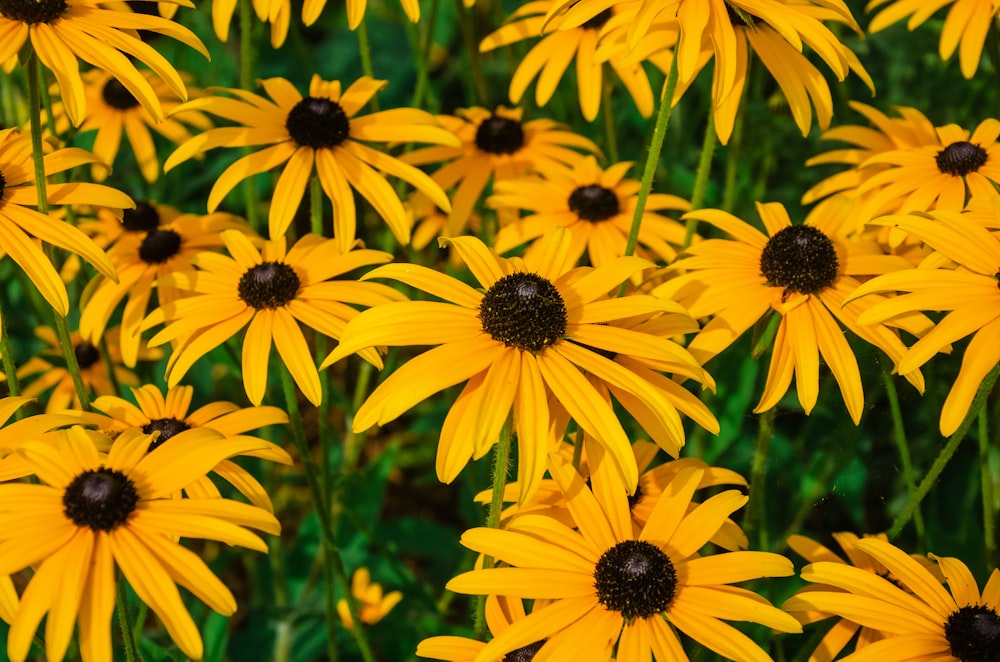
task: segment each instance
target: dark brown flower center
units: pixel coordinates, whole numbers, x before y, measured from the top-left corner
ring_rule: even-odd
[[[603,27],[612,16],[612,10],[609,8],[602,11],[598,14],[584,23],[581,27],[585,29],[589,29],[598,30]]]
[[[133,232],[148,232],[158,229],[160,218],[155,206],[146,201],[138,201],[134,209],[127,209],[123,211],[122,223],[126,231]]]
[[[502,662],[531,662],[544,644],[546,640],[541,640],[528,645],[509,652],[502,658]]]
[[[272,309],[284,306],[295,297],[299,289],[301,282],[293,268],[286,263],[270,261],[254,266],[244,273],[238,284],[238,293],[241,299],[248,305],[256,309]]]
[[[181,236],[173,230],[165,229],[157,229],[147,233],[139,248],[139,257],[149,264],[162,264],[179,253],[182,242]]]
[[[962,662],[993,662],[1000,658],[1000,617],[994,609],[984,605],[962,606],[949,616],[944,627],[945,637],[950,646],[951,654]]]
[[[595,567],[594,576],[598,601],[610,610],[617,611],[628,621],[637,618],[646,618],[664,612],[670,605],[676,592],[677,576],[673,564],[663,551],[649,542],[640,540],[626,540],[607,550],[601,557]]]
[[[483,151],[494,154],[511,154],[518,151],[524,144],[524,133],[522,125],[519,121],[499,116],[494,114],[482,122],[477,129],[475,141],[478,148]]]
[[[110,78],[102,89],[102,99],[111,107],[123,111],[140,106],[139,102],[125,86],[115,78]]]
[[[567,320],[565,303],[557,288],[548,280],[534,273],[518,272],[501,277],[486,292],[480,305],[479,314],[484,331],[505,345],[527,351],[537,352],[555,343],[565,333]]]
[[[618,214],[620,210],[619,200],[614,191],[597,184],[591,184],[576,188],[571,194],[568,202],[570,210],[576,214],[581,219],[593,222],[603,221]]]
[[[82,341],[74,346],[74,354],[81,369],[86,369],[97,363],[100,359],[101,355],[97,347],[86,341]]]
[[[331,148],[341,144],[350,136],[350,122],[343,108],[336,102],[327,98],[305,97],[294,106],[287,117],[285,126],[293,140],[300,145],[316,149]]]
[[[988,156],[987,152],[977,144],[966,141],[958,141],[949,145],[937,153],[935,160],[939,170],[944,174],[950,174],[954,176],[965,176],[976,171],[987,162]]]
[[[66,488],[63,496],[64,512],[67,517],[80,527],[89,527],[96,531],[110,531],[125,523],[139,501],[139,495],[133,482],[123,472],[103,467],[98,469],[85,471],[72,480]]]
[[[29,24],[42,23],[51,23],[59,19],[68,8],[67,0],[0,0],[0,14],[12,21],[17,21]]]
[[[797,225],[784,228],[771,237],[763,249],[760,260],[761,272],[771,286],[785,288],[785,293],[815,294],[834,283],[837,277],[839,263],[833,242],[820,230],[812,226],[804,225]]]
[[[159,432],[159,436],[149,444],[148,451],[151,451],[158,447],[175,435],[191,428],[187,423],[176,418],[171,417],[169,418],[161,418],[152,420],[141,428],[144,434],[150,434],[155,431]]]

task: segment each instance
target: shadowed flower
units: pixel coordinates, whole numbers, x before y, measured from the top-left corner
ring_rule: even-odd
[[[893,582],[867,570],[837,562],[821,561],[805,566],[800,573],[804,580],[825,585],[814,590],[800,592],[785,602],[783,608],[791,612],[816,611],[834,614],[864,627],[881,631],[888,635],[884,639],[869,643],[854,653],[840,659],[846,662],[876,660],[934,660],[942,662],[986,662],[995,658],[997,633],[1000,629],[1000,571],[994,569],[982,593],[967,566],[956,558],[929,556],[938,564],[950,591],[924,566],[898,548],[883,540],[869,538],[856,541],[855,547],[885,567],[895,577]]]
[[[403,155],[401,159],[416,166],[448,161],[433,173],[433,178],[445,191],[455,187],[447,225],[442,237],[454,237],[462,234],[482,193],[490,182],[497,182],[562,165],[571,166],[582,156],[579,150],[594,153],[600,151],[593,142],[548,119],[522,121],[522,109],[506,109],[500,106],[494,112],[478,107],[457,110],[455,116],[441,115],[438,120],[462,142],[459,147],[445,146],[420,148]]]
[[[114,268],[102,250],[82,232],[68,223],[56,220],[31,208],[38,206],[39,200],[35,179],[30,135],[20,135],[17,129],[0,130],[0,233],[3,251],[18,264],[49,304],[63,317],[69,313],[69,301],[64,284],[50,261],[33,237],[81,256],[108,278],[116,278]],[[51,205],[72,204],[103,206],[118,210],[134,206],[130,198],[116,189],[88,182],[47,183],[46,200]],[[82,149],[67,148],[48,152],[43,158],[46,176],[62,172],[77,166],[93,164],[96,158]]]
[[[355,269],[392,260],[390,254],[364,249],[342,252],[337,241],[310,234],[303,237],[287,250],[284,237],[266,242],[261,253],[244,234],[234,230],[225,230],[220,234],[231,256],[204,252],[191,259],[198,270],[193,273],[176,271],[161,278],[169,285],[191,291],[195,294],[161,306],[147,317],[142,328],[166,324],[149,342],[153,346],[176,342],[167,365],[167,386],[175,387],[198,358],[247,329],[242,344],[242,378],[249,400],[259,406],[265,394],[272,343],[296,383],[310,402],[318,406],[322,397],[319,377],[312,353],[299,323],[337,340],[347,322],[359,313],[352,305],[373,306],[401,298],[393,289],[379,284],[334,279]],[[381,367],[376,350],[370,349],[361,356]]]
[[[182,144],[164,164],[165,171],[201,153],[219,147],[262,147],[234,162],[215,182],[208,198],[208,211],[214,211],[225,197],[239,182],[253,175],[284,165],[270,202],[269,233],[273,240],[285,234],[314,173],[334,208],[334,236],[345,253],[353,245],[356,229],[355,191],[365,198],[387,223],[400,244],[409,243],[410,221],[400,200],[384,174],[402,178],[443,209],[451,209],[447,195],[424,172],[364,143],[426,142],[457,147],[458,139],[426,111],[410,108],[399,108],[355,116],[388,83],[363,76],[342,92],[340,81],[325,81],[314,74],[306,98],[285,78],[270,78],[260,82],[270,99],[239,89],[220,90],[237,98],[218,96],[198,98],[180,106],[185,110],[201,110],[242,125],[211,129]]]
[[[403,594],[399,591],[393,591],[384,594],[381,585],[372,581],[368,568],[362,567],[354,572],[351,582],[351,593],[359,605],[359,617],[362,623],[370,625],[378,622],[388,614],[403,598]],[[338,601],[336,606],[338,614],[344,627],[349,630],[353,628],[353,622],[347,600],[342,598]]]
[[[16,56],[28,41],[40,62],[55,75],[69,119],[78,126],[86,116],[86,92],[79,70],[78,58],[110,73],[159,121],[164,117],[157,93],[126,54],[145,64],[161,78],[179,98],[186,98],[186,90],[181,77],[169,61],[154,48],[140,39],[135,30],[152,31],[175,39],[210,57],[204,45],[190,30],[168,19],[114,8],[117,0],[0,0],[0,64]],[[187,0],[161,0],[183,6],[194,6]]]
[[[266,544],[245,526],[278,535],[281,526],[273,516],[260,508],[226,499],[173,499],[168,497],[233,453],[234,447],[207,430],[146,454],[151,438],[137,430],[120,435],[104,460],[89,435],[75,426],[55,444],[28,441],[18,450],[39,478],[39,484],[9,483],[0,486],[0,573],[13,573],[33,565],[35,569],[8,634],[7,651],[12,661],[25,661],[36,629],[46,613],[45,644],[47,659],[62,659],[78,623],[80,651],[85,660],[112,660],[111,616],[116,602],[115,577],[119,570],[140,599],[155,612],[180,650],[191,658],[200,659],[203,648],[199,632],[176,587],[181,585],[217,612],[229,616],[237,607],[230,591],[196,554],[181,546],[176,538],[206,538],[265,552]]]
[[[522,487],[521,500],[529,498],[543,476],[552,438],[550,399],[557,400],[579,426],[606,447],[631,490],[639,477],[628,438],[611,404],[588,379],[588,374],[620,389],[647,406],[657,424],[670,428],[676,411],[668,396],[628,369],[606,357],[607,352],[633,354],[682,366],[690,373],[702,375],[701,369],[684,349],[666,339],[606,324],[620,319],[654,311],[682,312],[676,303],[647,296],[609,297],[629,277],[652,265],[637,257],[622,257],[600,268],[574,268],[570,255],[571,236],[564,230],[557,230],[540,239],[537,250],[525,258],[500,258],[475,237],[460,237],[442,241],[457,251],[483,290],[477,290],[456,279],[420,265],[392,264],[372,271],[365,278],[391,278],[446,300],[396,302],[365,311],[349,324],[338,347],[322,362],[324,367],[352,353],[377,346],[437,345],[404,364],[378,386],[356,413],[353,425],[356,432],[387,423],[436,392],[464,382],[465,386],[443,422],[436,462],[438,479],[449,484],[472,458],[483,457],[494,444],[511,412],[518,439],[518,479]]]
[[[512,566],[472,570],[452,579],[446,588],[460,593],[496,595],[553,602],[508,627],[477,654],[475,662],[492,662],[512,650],[543,640],[539,653],[554,659],[607,661],[616,642],[618,660],[686,660],[677,629],[728,660],[767,660],[763,649],[724,620],[752,621],[782,632],[801,632],[799,623],[751,591],[730,585],[739,581],[794,574],[791,561],[774,553],[742,551],[702,555],[701,550],[728,517],[746,503],[747,497],[734,489],[719,493],[689,512],[687,507],[703,473],[699,468],[681,470],[663,493],[643,529],[634,532],[625,491],[591,491],[569,465],[556,457],[549,469],[563,491],[578,531],[540,515],[517,518],[506,530],[475,528],[462,534],[462,545]]]

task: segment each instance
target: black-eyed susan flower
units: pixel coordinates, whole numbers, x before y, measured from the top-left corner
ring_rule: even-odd
[[[616,3],[576,28],[543,32],[546,16],[553,4],[564,4],[559,0],[537,0],[520,5],[508,18],[504,25],[483,39],[479,47],[480,51],[486,52],[528,39],[541,38],[521,60],[512,76],[509,91],[510,101],[519,103],[530,83],[538,77],[534,99],[539,106],[547,105],[567,68],[576,60],[576,84],[581,111],[585,119],[593,122],[600,107],[604,74],[604,62],[597,57],[597,49],[602,29],[613,15],[638,3]],[[652,114],[654,102],[649,80],[641,65],[637,61],[626,62],[625,55],[619,54],[608,58],[607,63],[629,91],[641,115],[646,118]],[[558,22],[558,14],[552,19]]]
[[[592,155],[578,159],[572,168],[552,168],[535,177],[523,177],[499,181],[494,186],[494,194],[487,201],[487,206],[497,209],[514,209],[527,214],[503,226],[493,240],[493,249],[502,254],[522,244],[533,242],[555,227],[567,228],[572,237],[571,257],[576,262],[586,253],[592,266],[601,266],[624,254],[635,211],[640,181],[624,178],[633,163],[624,161],[602,169]],[[652,260],[672,261],[676,256],[676,248],[684,244],[686,228],[676,220],[658,213],[668,210],[688,211],[690,203],[677,196],[661,193],[651,193],[647,198],[638,235],[637,255]]]
[[[50,391],[45,408],[46,412],[59,412],[70,408],[81,409],[83,405],[79,400],[72,377],[66,366],[59,342],[54,330],[45,326],[36,328],[35,333],[47,346],[17,369],[19,379],[31,379],[22,389],[23,394],[30,397],[38,397]],[[116,385],[135,386],[140,383],[136,374],[124,366],[120,341],[120,327],[114,327],[105,330],[101,338],[94,341],[86,340],[79,331],[73,331],[69,336],[84,385],[88,392],[98,395],[116,395]],[[162,349],[148,349],[144,343],[140,343],[137,349],[137,358],[144,361],[160,359],[163,355]],[[107,358],[102,354],[107,347]],[[114,374],[109,373],[109,364]]]
[[[0,130],[0,242],[5,253],[19,265],[46,300],[62,316],[68,315],[69,303],[65,286],[53,265],[33,237],[81,256],[108,278],[115,278],[115,269],[102,250],[82,232],[68,223],[56,220],[33,209],[39,202],[35,179],[30,136],[20,134],[17,129]],[[49,183],[46,188],[46,199],[49,205],[76,204],[103,206],[118,210],[134,206],[130,198],[116,189],[87,182]],[[94,163],[95,157],[84,150],[69,148],[49,151],[44,158],[46,176],[62,172],[74,167]]]
[[[962,211],[971,197],[994,195],[1000,182],[1000,120],[990,118],[983,121],[971,133],[955,124],[937,127],[934,141],[875,154],[858,166],[889,166],[867,178],[855,190],[862,203],[858,211],[861,223],[879,215],[938,209],[943,210]]]
[[[197,111],[173,112],[180,102],[166,83],[146,69],[140,73],[154,91],[165,116],[162,120],[156,119],[117,78],[103,70],[93,69],[82,74],[86,98],[86,114],[78,129],[80,133],[95,132],[92,151],[103,164],[91,167],[91,177],[97,181],[103,181],[109,172],[107,167],[117,164],[123,135],[129,144],[142,177],[148,182],[155,182],[160,174],[160,160],[152,131],[177,144],[192,137],[191,128],[205,130],[211,127],[211,122],[207,116]],[[61,98],[53,99],[52,110],[57,135],[65,135],[71,123]],[[189,87],[188,94],[196,97],[201,92]],[[53,87],[52,92],[59,92],[59,87]]]
[[[959,267],[909,269],[884,275],[862,284],[851,296],[851,301],[868,302],[867,310],[856,319],[861,328],[870,328],[919,311],[948,311],[944,318],[910,347],[897,364],[899,371],[914,370],[961,338],[972,335],[971,340],[965,350],[960,371],[944,403],[939,423],[941,433],[946,436],[955,432],[966,416],[975,394],[986,375],[1000,360],[1000,292],[997,275],[1000,270],[1000,240],[972,215],[946,211],[936,211],[923,214],[897,215],[877,219],[874,223],[912,233]],[[898,292],[903,294],[876,302],[869,300],[880,292]],[[987,219],[996,224],[996,211],[989,207]]]
[[[866,12],[882,9],[870,22],[867,30],[873,34],[909,16],[906,29],[912,31],[932,17],[941,8],[951,5],[941,30],[939,53],[942,59],[947,60],[958,50],[961,72],[965,78],[972,78],[978,68],[989,29],[1000,12],[1000,6],[993,0],[937,0],[929,3],[922,0],[871,0],[866,7]]]
[[[246,177],[283,166],[270,203],[269,232],[273,240],[284,235],[301,201],[311,176],[317,175],[334,208],[334,235],[345,253],[353,245],[357,221],[353,190],[365,198],[385,221],[401,244],[409,242],[410,222],[400,199],[383,174],[401,177],[443,209],[450,209],[449,200],[439,186],[422,171],[364,143],[424,142],[457,147],[460,141],[428,112],[411,108],[397,108],[364,115],[356,115],[387,82],[363,76],[342,92],[340,81],[325,81],[315,74],[305,97],[285,78],[270,78],[260,82],[270,99],[239,89],[222,90],[238,98],[215,96],[194,99],[180,108],[208,112],[242,126],[213,128],[184,143],[166,160],[165,170],[215,147],[258,147],[262,148],[240,159],[225,170],[213,186],[208,199],[208,210],[214,211],[228,192]]]
[[[452,579],[446,587],[455,592],[553,601],[502,631],[477,654],[475,662],[493,661],[512,650],[543,640],[539,652],[553,659],[582,660],[607,660],[616,643],[618,660],[686,660],[677,629],[728,660],[767,660],[766,654],[754,641],[724,621],[737,620],[759,623],[781,632],[800,632],[800,624],[756,594],[731,584],[766,577],[793,575],[792,562],[776,553],[742,551],[703,555],[703,548],[728,517],[746,503],[747,497],[736,490],[723,491],[689,512],[687,508],[704,472],[694,468],[682,470],[670,483],[642,530],[633,530],[625,491],[592,491],[569,465],[557,458],[549,468],[564,493],[578,530],[544,517],[519,518],[506,530],[478,528],[464,532],[461,544],[510,566],[473,570]]]
[[[416,655],[420,657],[441,660],[447,662],[474,662],[478,654],[487,644],[476,639],[456,636],[434,636],[423,640],[418,644]],[[499,636],[512,624],[524,619],[526,615],[523,600],[489,595],[485,602],[484,614],[488,631],[494,637]],[[529,660],[539,651],[542,642],[535,642],[512,652],[506,656],[512,660]],[[544,601],[535,601],[539,608]]]
[[[362,623],[370,625],[379,622],[403,599],[403,594],[399,591],[392,591],[385,593],[379,583],[371,581],[371,575],[369,569],[365,567],[360,567],[353,573],[351,581],[351,590],[353,597],[359,604],[359,617]],[[346,599],[342,598],[337,602],[336,608],[342,624],[347,629],[353,629],[353,622],[348,604]]]
[[[346,7],[348,26],[351,30],[356,29],[364,17],[367,5],[367,0],[346,0]],[[305,25],[309,26],[316,22],[324,9],[326,4],[327,0],[304,0],[302,8],[302,20]],[[418,0],[399,0],[408,19],[414,23],[418,22],[420,17],[420,8]]]
[[[15,452],[25,441],[41,439],[53,431],[77,425],[86,425],[86,420],[75,412],[47,413],[24,415],[20,420],[10,421],[11,417],[19,410],[27,404],[34,401],[32,397],[18,396],[10,396],[0,399],[0,483],[30,475],[30,470],[19,455]]]
[[[114,7],[114,0],[3,0],[0,4],[0,61],[5,62],[18,54],[29,41],[40,62],[52,71],[58,83],[67,114],[74,125],[79,125],[86,115],[86,92],[79,70],[78,58],[109,72],[157,119],[163,119],[163,112],[156,92],[126,54],[145,64],[181,98],[186,98],[186,90],[181,77],[170,62],[154,48],[140,39],[135,30],[144,30],[166,35],[187,45],[208,57],[208,52],[200,40],[188,29],[163,17],[124,11]],[[167,0],[175,4],[194,6],[185,0]]]
[[[593,142],[548,119],[522,121],[523,110],[499,107],[493,112],[479,107],[457,110],[454,116],[438,116],[439,122],[462,141],[459,147],[443,146],[419,148],[401,156],[408,164],[423,165],[445,161],[431,176],[445,191],[454,188],[447,226],[441,236],[453,237],[461,234],[487,184],[562,165],[571,166],[581,157],[581,152],[598,153],[598,149]]]
[[[804,580],[825,586],[798,593],[784,603],[783,608],[791,612],[816,611],[834,614],[859,625],[887,633],[886,638],[870,643],[854,653],[839,659],[847,661],[878,660],[938,660],[942,662],[985,662],[996,657],[996,634],[1000,629],[1000,571],[994,569],[982,593],[967,566],[957,558],[930,556],[938,565],[948,586],[947,590],[931,571],[897,547],[876,537],[857,540],[855,547],[881,564],[893,575],[893,582],[867,570],[837,562],[821,561],[805,566],[800,573]]]
[[[144,328],[166,324],[150,341],[152,346],[175,342],[167,367],[167,386],[176,386],[194,362],[247,327],[242,346],[242,376],[246,392],[253,405],[260,405],[265,393],[272,344],[306,398],[317,406],[321,399],[321,388],[316,363],[299,323],[331,338],[339,338],[347,322],[359,313],[352,305],[373,306],[402,298],[391,288],[378,284],[335,279],[358,268],[390,261],[390,254],[364,249],[342,252],[337,241],[306,234],[287,250],[284,237],[266,242],[260,252],[242,232],[226,229],[220,234],[231,256],[204,252],[191,259],[198,269],[195,273],[177,272],[161,277],[170,285],[191,291],[195,294],[164,305],[152,312],[143,323]],[[380,367],[381,361],[373,348],[361,355]]]
[[[850,216],[850,205],[844,198],[833,198],[814,209],[803,224],[795,226],[781,203],[756,204],[767,234],[722,210],[697,210],[687,215],[723,230],[731,239],[708,239],[689,248],[688,255],[668,267],[682,274],[657,288],[653,293],[675,297],[697,318],[713,316],[687,347],[702,362],[714,357],[767,314],[780,314],[763,395],[754,411],[761,412],[774,408],[790,386],[794,375],[800,405],[808,415],[818,399],[820,355],[836,379],[852,421],[859,423],[865,397],[856,358],[840,325],[885,352],[908,380],[922,392],[923,378],[919,371],[899,365],[906,349],[894,326],[918,336],[931,328],[930,320],[920,314],[905,315],[886,324],[862,325],[857,318],[876,301],[847,301],[860,282],[855,278],[910,267],[903,258],[882,255],[876,246],[868,251],[860,242],[846,241],[839,232]]]
[[[123,224],[125,231],[106,253],[118,272],[118,280],[113,281],[101,275],[94,276],[81,295],[80,333],[90,343],[97,343],[121,301],[126,300],[121,320],[120,351],[125,365],[134,368],[142,340],[139,326],[147,313],[154,287],[159,305],[167,305],[184,294],[163,279],[170,273],[193,273],[192,258],[202,252],[223,247],[220,232],[229,229],[251,234],[245,221],[226,212],[205,215],[167,213],[161,218],[156,205],[144,205],[143,213],[130,215],[127,224]]]
[[[93,401],[93,408],[104,414],[81,414],[86,420],[112,436],[116,436],[130,429],[138,428],[146,435],[158,431],[158,436],[150,445],[149,451],[190,430],[205,428],[213,430],[227,439],[242,442],[245,436],[251,437],[262,446],[247,452],[247,456],[292,465],[292,458],[279,446],[244,433],[270,425],[281,425],[288,422],[288,416],[283,410],[269,406],[242,408],[233,403],[218,401],[209,403],[191,411],[194,389],[190,386],[174,386],[164,395],[158,387],[148,384],[131,390],[135,404],[117,396],[100,396]],[[256,505],[270,511],[274,510],[266,491],[252,475],[230,459],[225,459],[210,471],[229,483]],[[221,496],[219,491],[206,475],[184,488],[186,495],[196,497]]]
[[[89,434],[74,426],[55,443],[28,441],[18,450],[39,480],[39,484],[11,483],[0,485],[0,573],[12,573],[33,565],[36,569],[22,597],[8,636],[7,654],[17,662],[25,660],[40,621],[46,616],[45,646],[48,659],[62,659],[77,623],[83,659],[112,660],[111,619],[116,600],[115,577],[119,570],[137,595],[155,612],[181,651],[192,659],[202,657],[202,643],[199,630],[181,599],[179,584],[222,615],[231,615],[237,607],[232,594],[197,555],[176,542],[178,537],[211,539],[264,552],[268,547],[250,528],[277,535],[281,526],[271,514],[254,506],[225,499],[174,499],[169,496],[205,473],[234,452],[232,446],[207,429],[146,454],[151,438],[137,430],[120,435],[104,459]]]
[[[689,374],[702,374],[701,368],[683,348],[664,338],[607,324],[636,314],[679,310],[676,303],[643,295],[615,298],[609,294],[628,278],[652,265],[637,257],[622,257],[600,268],[573,268],[570,233],[559,229],[541,238],[536,250],[524,258],[501,258],[473,236],[441,240],[457,251],[483,290],[474,289],[457,279],[418,265],[386,265],[367,274],[366,278],[390,278],[422,290],[446,301],[405,301],[374,307],[360,314],[345,330],[339,346],[322,362],[324,366],[359,350],[382,346],[437,345],[404,364],[378,386],[356,413],[353,426],[357,432],[392,420],[437,391],[465,382],[464,387],[442,425],[436,464],[438,478],[449,484],[472,458],[482,457],[495,443],[510,413],[518,438],[518,473],[522,501],[530,496],[541,480],[552,439],[553,401],[558,401],[578,425],[606,448],[631,491],[639,477],[628,438],[611,404],[590,380],[589,375],[643,403],[658,426],[672,428],[676,410],[669,396],[623,365],[608,358],[608,353],[643,357],[680,366]]]

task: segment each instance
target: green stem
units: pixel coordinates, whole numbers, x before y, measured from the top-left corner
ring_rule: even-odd
[[[419,37],[417,41],[418,45],[418,56],[415,63],[417,76],[414,93],[410,106],[416,108],[424,108],[424,97],[429,89],[429,67],[431,52],[434,42],[433,36],[440,4],[440,0],[432,0],[426,20],[421,20],[414,27]],[[421,36],[419,30],[421,25],[427,28]]]
[[[255,23],[251,0],[239,0],[240,20],[240,41],[239,80],[240,88],[247,91],[253,91],[256,87],[254,76],[254,65],[253,58],[254,52],[253,35]],[[257,204],[258,198],[256,176],[250,176],[243,181],[243,188],[245,197],[246,217],[248,224],[258,232],[262,231],[261,222]],[[251,148],[244,148],[244,155],[252,152]]]
[[[986,48],[993,66],[997,89],[1000,89],[1000,33],[998,33],[998,21],[995,17],[991,19],[987,35]]]
[[[19,396],[20,392],[19,383],[16,371],[16,367],[13,357],[13,350],[8,333],[6,322],[2,309],[0,309],[0,356],[8,387],[9,396]],[[16,420],[20,420],[22,415],[19,409],[15,414]]]
[[[882,375],[890,408],[890,412],[892,420],[893,437],[899,453],[908,492],[911,497],[915,493],[916,481],[911,459],[896,388],[894,380],[887,365],[883,361],[882,366]],[[928,549],[928,543],[921,511],[918,507],[914,511],[914,522],[922,549]]]
[[[678,70],[677,58],[673,57],[670,70],[662,89],[655,123],[645,164],[639,192],[636,202],[636,206],[624,254],[628,256],[633,255],[637,244],[639,231],[647,200],[651,190],[652,183],[659,160],[672,109],[674,93],[677,84]]]
[[[694,185],[690,202],[692,210],[700,209],[703,205],[710,173],[712,161],[717,140],[714,117],[714,113],[710,107],[706,124],[705,132]],[[686,223],[685,239],[683,247],[688,248],[695,234],[697,227],[698,220],[690,217]]]
[[[997,553],[995,529],[996,513],[994,509],[993,478],[990,469],[990,449],[988,429],[988,416],[985,406],[978,414],[978,431],[981,491],[983,510],[984,543],[987,565],[991,569],[996,567],[996,557]]]
[[[124,576],[120,575],[117,582],[117,592],[116,609],[123,640],[123,645],[127,662],[135,662],[141,660],[138,650],[132,616],[129,610]]]
[[[740,157],[742,152],[745,118],[745,103],[741,103],[740,108],[737,112],[732,137],[728,147],[724,187],[721,199],[721,208],[731,213],[735,213],[737,175],[742,162]]]
[[[894,521],[887,534],[890,539],[896,537],[910,520],[922,500],[929,491],[951,459],[979,412],[983,407],[1000,373],[1000,363],[987,374],[981,383],[976,393],[965,418],[960,426],[949,439],[918,487]]]
[[[367,17],[363,17],[356,31],[358,36],[360,57],[362,66],[362,70],[365,76],[375,78],[371,53],[371,48],[369,34],[367,28]],[[373,95],[369,103],[373,111],[379,111],[379,106],[377,97]]]
[[[750,501],[743,527],[749,540],[759,527],[755,549],[762,550],[768,550],[767,528],[765,524],[765,504],[767,459],[770,444],[772,439],[776,408],[772,408],[758,415],[758,436],[751,469],[749,492]]]
[[[609,163],[613,164],[618,162],[619,156],[614,113],[612,109],[612,92],[614,83],[612,79],[605,76],[602,85],[602,101],[601,110],[604,121],[605,141],[608,155]]]
[[[500,519],[503,508],[503,497],[508,475],[510,454],[512,442],[512,420],[509,416],[501,431],[499,439],[494,449],[494,460],[492,490],[492,495],[486,521],[486,528],[499,528]],[[475,631],[476,637],[481,640],[485,640],[487,632],[487,626],[485,616],[485,609],[486,595],[479,595],[476,600]],[[482,567],[489,568],[493,566],[493,557],[485,554]]]
[[[455,0],[460,17],[460,25],[463,42],[469,58],[469,66],[467,70],[471,80],[471,85],[466,89],[468,105],[480,105],[489,108],[489,97],[483,77],[473,18],[470,8],[465,7],[463,0]],[[474,93],[474,97],[469,96]]]

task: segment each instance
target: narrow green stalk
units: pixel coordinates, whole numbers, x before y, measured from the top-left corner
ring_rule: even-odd
[[[415,64],[417,72],[414,94],[410,106],[416,108],[424,108],[424,98],[429,89],[429,64],[434,41],[433,36],[440,4],[440,0],[432,0],[429,9],[428,16],[417,23],[414,28],[418,33],[421,26],[425,27],[425,31],[418,40],[418,52]]]
[[[638,235],[647,200],[651,190],[652,183],[659,160],[672,108],[672,104],[678,76],[678,69],[677,58],[674,56],[668,76],[662,89],[655,123],[643,172],[640,188],[636,202],[636,207],[624,254],[628,256],[633,255],[637,246]]]
[[[967,433],[979,412],[983,407],[1000,373],[1000,363],[989,372],[981,383],[972,402],[965,418],[960,426],[947,442],[915,491],[894,521],[887,534],[890,539],[896,537],[910,520],[922,500],[936,481],[948,463]]]
[[[997,551],[995,529],[996,513],[994,507],[993,478],[990,470],[988,420],[987,411],[985,407],[979,411],[978,420],[979,456],[984,535],[983,540],[988,569],[993,569],[997,564]]]
[[[692,210],[700,209],[703,205],[711,168],[712,161],[717,140],[714,117],[714,113],[710,107],[697,171],[690,202]],[[697,228],[697,219],[689,218],[686,223],[686,229],[683,248],[689,247]]]
[[[602,83],[602,92],[601,111],[603,115],[604,122],[605,140],[609,163],[613,164],[618,162],[619,156],[614,114],[612,108],[612,92],[614,84],[613,79],[605,76]]]
[[[274,590],[274,607],[280,616],[275,623],[274,643],[272,650],[272,662],[289,662],[291,655],[294,616],[289,611],[289,599],[287,585],[287,578],[284,571],[284,553],[280,536],[269,536],[268,541],[268,559],[273,577],[272,586]]]
[[[769,545],[765,517],[766,504],[765,504],[767,460],[770,444],[772,439],[776,408],[772,407],[758,416],[758,432],[757,441],[751,468],[749,495],[750,500],[743,526],[744,531],[750,540],[756,532],[757,540],[754,548],[760,550],[767,550]]]
[[[485,526],[489,528],[499,528],[500,518],[503,507],[503,496],[508,476],[510,454],[512,442],[512,420],[509,416],[501,431],[498,442],[494,449],[494,460],[492,490],[492,495]],[[481,640],[485,640],[487,632],[487,626],[485,616],[485,609],[486,595],[480,595],[476,601],[475,628],[476,637]],[[493,564],[493,557],[489,555],[484,555],[482,568],[490,568]]]
[[[117,583],[117,590],[116,609],[118,617],[120,630],[121,630],[126,659],[129,662],[136,662],[141,660],[138,650],[132,616],[129,610],[124,576],[120,574]]]
[[[364,75],[375,78],[371,53],[371,48],[369,35],[367,27],[367,18],[362,18],[361,22],[356,30],[358,36],[360,57]],[[373,111],[378,111],[379,109],[377,98],[373,95],[369,103]]]
[[[480,105],[489,108],[489,95],[487,91],[479,57],[478,42],[475,33],[475,26],[472,14],[472,10],[464,5],[463,0],[455,0],[460,19],[460,25],[463,42],[469,58],[469,66],[467,70],[471,80],[471,85],[466,89],[468,105]]]
[[[997,89],[1000,89],[1000,32],[998,32],[998,23],[996,18],[991,19],[987,35],[986,48],[993,67]]]
[[[346,419],[346,428],[343,442],[344,454],[342,469],[343,473],[350,473],[356,467],[361,445],[365,437],[365,432],[355,433],[353,429],[353,414],[347,414]],[[368,392],[368,388],[375,368],[367,362],[362,362],[355,383],[355,388],[349,412],[357,412]]]
[[[102,336],[100,343],[99,352],[108,375],[108,379],[114,393],[120,395],[125,395],[115,373],[115,367],[111,359],[106,338]]]
[[[253,36],[255,22],[251,0],[239,0],[240,20],[240,41],[239,80],[240,88],[247,91],[252,91],[256,88],[253,57],[254,53]],[[262,231],[260,216],[257,207],[258,195],[255,175],[245,179],[242,184],[245,197],[246,217],[249,225],[258,232]],[[243,153],[247,154],[251,153],[251,148],[244,148]]]
[[[893,438],[897,446],[909,495],[913,495],[916,488],[916,480],[912,465],[902,416],[894,380],[886,363],[882,362],[882,375],[890,408],[890,412],[892,420]],[[928,549],[928,542],[921,511],[918,507],[914,511],[914,522],[922,549]]]
[[[13,350],[7,330],[6,321],[2,309],[0,309],[0,356],[8,387],[9,396],[20,396],[19,382],[16,372],[16,367],[13,357]],[[18,421],[21,417],[21,414],[16,411],[15,415]]]

